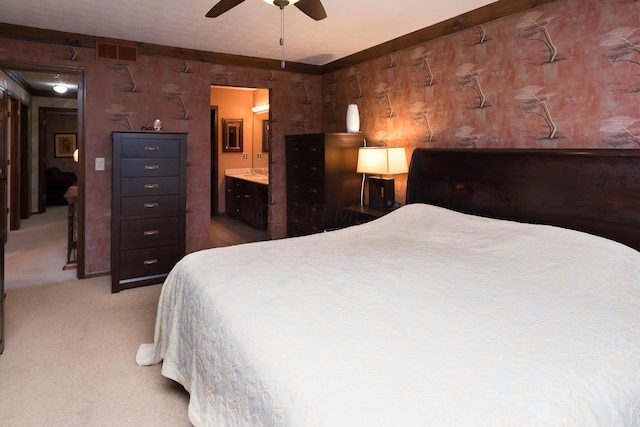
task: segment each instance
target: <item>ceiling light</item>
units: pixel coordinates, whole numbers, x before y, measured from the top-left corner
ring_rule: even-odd
[[[53,86],[53,90],[58,93],[61,94],[62,94],[66,93],[68,89],[66,86],[58,84],[57,84]]]
[[[289,1],[283,0],[263,0],[267,3],[272,5],[281,6],[286,6],[290,4],[294,4],[298,2],[300,0],[287,0]]]

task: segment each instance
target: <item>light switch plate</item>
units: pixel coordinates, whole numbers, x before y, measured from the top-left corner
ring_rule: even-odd
[[[105,158],[96,158],[95,161],[95,170],[98,171],[104,171],[105,169]]]

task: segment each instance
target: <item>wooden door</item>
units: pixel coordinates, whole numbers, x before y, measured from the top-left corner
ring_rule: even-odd
[[[8,220],[7,203],[8,190],[7,186],[8,166],[8,154],[7,137],[8,133],[7,124],[8,104],[9,98],[7,92],[0,90],[0,232],[7,229]],[[7,236],[5,231],[2,237],[3,238],[2,243],[6,243]]]
[[[31,151],[29,147],[30,142],[28,137],[29,133],[29,108],[25,104],[21,103],[20,108],[19,138],[20,150],[20,160],[19,164],[20,174],[19,180],[20,184],[20,219],[29,219],[31,214],[30,192],[31,186],[30,162],[31,158]]]
[[[9,96],[8,111],[8,117],[10,117],[9,125],[11,129],[10,135],[10,139],[6,144],[10,144],[9,175],[9,184],[10,188],[9,192],[10,196],[9,204],[10,214],[9,216],[10,230],[20,230],[20,203],[21,205],[20,177],[20,100]]]
[[[7,147],[6,136],[7,134],[6,121],[8,98],[7,93],[0,88],[0,354],[4,349],[4,301],[5,297],[4,286],[4,248],[7,236],[7,182],[6,178],[7,158]]]

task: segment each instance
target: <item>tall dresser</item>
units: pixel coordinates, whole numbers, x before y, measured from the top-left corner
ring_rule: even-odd
[[[362,134],[346,133],[322,133],[317,134],[289,135],[285,137],[286,145],[287,211],[287,233],[289,237],[305,235],[341,227],[344,222],[342,206],[358,204],[360,196],[361,175],[356,173],[358,150],[363,144],[364,139]]]
[[[112,233],[112,292],[118,292],[124,289],[163,282],[171,269],[185,254],[186,204],[186,154],[187,134],[149,131],[134,132],[113,132]]]

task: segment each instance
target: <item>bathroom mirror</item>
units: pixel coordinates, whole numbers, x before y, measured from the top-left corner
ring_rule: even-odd
[[[223,125],[223,152],[243,152],[243,119],[222,119]]]

